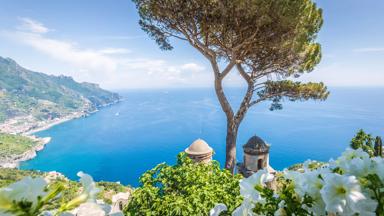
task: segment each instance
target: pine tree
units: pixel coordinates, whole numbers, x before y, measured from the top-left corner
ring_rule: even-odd
[[[212,67],[214,78],[215,91],[222,109],[226,115],[227,123],[226,150],[226,163],[225,167],[233,171],[236,163],[236,141],[239,127],[249,108],[265,101],[271,101],[271,110],[281,109],[283,99],[288,99],[292,101],[317,100],[324,100],[328,97],[329,92],[323,83],[305,83],[292,81],[291,78],[297,78],[307,72],[311,72],[321,59],[321,47],[316,39],[323,22],[322,15],[322,10],[318,8],[314,0],[301,0],[297,1],[285,0],[197,0],[133,0],[139,12],[140,18],[139,23],[144,31],[157,42],[161,49],[166,50],[172,49],[171,38],[179,39],[191,45],[206,58]],[[232,73],[236,68],[247,89],[238,109],[234,109],[225,93],[223,83],[228,74]]]

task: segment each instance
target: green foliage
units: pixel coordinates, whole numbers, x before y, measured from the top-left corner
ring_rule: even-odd
[[[384,182],[382,181],[381,180],[377,174],[370,174],[362,180],[363,184],[363,186],[368,188],[369,189],[373,192],[373,197],[376,201],[377,199],[378,205],[376,211],[376,215],[380,215],[378,216],[384,215],[384,189],[383,191],[384,186]]]
[[[355,136],[351,141],[350,146],[352,149],[356,149],[360,148],[366,152],[372,157],[374,156],[375,149],[374,151],[373,140],[374,142],[372,135],[370,134],[365,133],[364,130],[360,129]]]
[[[310,83],[303,84],[299,82],[294,82],[290,80],[284,80],[282,81],[267,81],[265,88],[257,92],[259,98],[264,98],[272,101],[272,106],[271,104],[270,110],[282,109],[282,105],[280,102],[284,97],[289,99],[291,101],[298,101],[296,100],[302,101],[312,99],[320,100],[324,100],[330,95],[326,87],[323,83],[314,83],[308,82]]]
[[[112,195],[122,192],[132,191],[131,186],[125,186],[118,183],[112,182],[108,182],[102,181],[96,183],[97,187],[102,189],[101,190],[100,192],[97,196],[97,199],[101,199],[102,200],[106,203],[108,204],[112,204]]]
[[[62,76],[54,76],[36,72],[30,71],[21,67],[14,60],[7,58],[7,59],[0,57],[0,122],[13,117],[21,115],[27,115],[31,114],[39,119],[47,119],[56,117],[67,114],[74,111],[92,110],[103,105],[117,101],[120,97],[116,94],[102,89],[97,85],[88,83],[79,83],[75,81],[70,77]]]
[[[5,158],[9,156],[22,154],[23,153],[30,149],[38,144],[38,141],[32,140],[31,138],[19,135],[14,135],[10,134],[0,133],[0,159]]]
[[[233,176],[229,171],[220,169],[218,162],[214,161],[210,164],[198,164],[191,161],[183,152],[178,155],[178,160],[176,165],[170,166],[163,163],[158,165],[153,169],[146,172],[140,177],[141,186],[134,191],[128,205],[125,210],[126,215],[207,215],[212,208],[218,203],[223,203],[228,207],[228,211],[232,212],[241,202],[239,191],[239,185],[240,175]]]
[[[187,41],[206,56],[212,59],[216,57],[229,62],[231,59],[238,60],[246,67],[259,72],[255,78],[267,75],[266,71],[270,71],[283,78],[290,76],[296,77],[306,71],[311,71],[321,60],[321,47],[315,40],[323,22],[321,11],[312,0],[305,0],[296,1],[288,0],[226,0],[222,1],[210,0],[196,0],[188,1],[166,0],[133,0],[138,9],[140,17],[139,23],[144,31],[157,42],[161,49],[168,50],[173,48],[169,39],[173,37]]]
[[[313,202],[312,198],[308,196],[301,198],[296,194],[294,184],[289,180],[285,179],[281,177],[276,180],[278,183],[278,189],[275,191],[267,187],[256,186],[256,190],[259,191],[262,197],[265,198],[265,202],[260,202],[255,205],[254,212],[258,215],[263,215],[274,216],[276,211],[278,211],[280,207],[283,203],[285,215],[289,215],[304,216],[313,215],[304,208],[311,207]],[[278,196],[274,195],[278,193]]]
[[[311,161],[307,166],[310,170],[314,170],[319,168],[325,165],[326,164],[325,162],[317,161]],[[303,171],[304,169],[304,163],[299,163],[297,164],[292,165],[286,169],[289,169],[287,170],[296,171]]]

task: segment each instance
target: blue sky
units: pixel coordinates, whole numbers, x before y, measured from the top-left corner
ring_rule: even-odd
[[[212,74],[208,62],[196,51],[183,42],[174,40],[174,51],[161,51],[155,43],[140,29],[136,10],[132,2],[128,0],[116,0],[112,1],[102,0],[68,0],[62,1],[40,0],[31,1],[23,0],[0,0],[0,56],[13,58],[23,66],[33,70],[56,75],[61,74],[72,76],[77,80],[95,82],[106,88],[113,89],[138,88],[205,87],[212,85]],[[384,10],[384,0],[318,0],[318,5],[324,9],[324,25],[319,35],[319,40],[323,48],[323,60],[312,73],[305,75],[301,79],[307,81],[322,81],[331,86],[384,86]],[[238,77],[237,72],[233,71],[232,75],[226,80],[226,85],[241,85],[242,81]]]

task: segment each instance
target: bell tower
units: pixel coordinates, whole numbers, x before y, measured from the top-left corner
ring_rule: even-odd
[[[244,156],[243,163],[240,163],[236,166],[238,166],[238,171],[245,177],[247,177],[251,175],[261,169],[267,169],[267,170],[272,173],[276,171],[269,165],[269,153],[270,147],[271,146],[266,143],[259,137],[255,135],[255,136],[251,137],[245,145],[243,145]]]

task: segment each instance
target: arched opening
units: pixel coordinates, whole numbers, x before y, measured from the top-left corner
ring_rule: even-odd
[[[123,210],[123,203],[121,202],[119,202],[119,210]]]
[[[263,169],[263,159],[258,159],[257,166],[257,168],[258,170]]]

